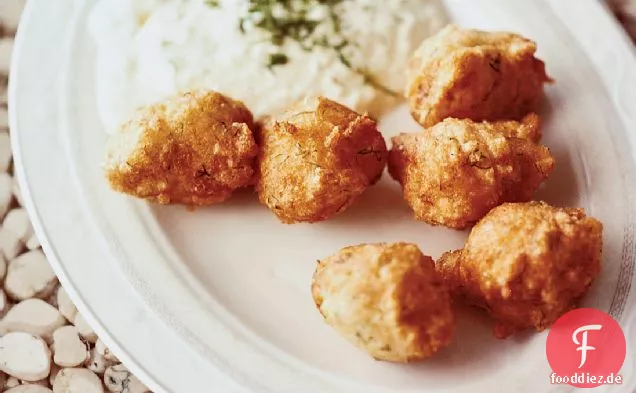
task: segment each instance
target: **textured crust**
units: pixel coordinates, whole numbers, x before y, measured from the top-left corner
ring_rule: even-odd
[[[371,118],[357,113],[344,106],[324,98],[308,98],[297,104],[281,117],[267,121],[262,127],[258,138],[261,149],[258,161],[257,191],[261,202],[272,210],[283,223],[312,222],[326,220],[345,210],[367,188],[379,179],[385,167],[388,154],[385,141]]]
[[[355,346],[367,352],[376,359],[398,362],[410,362],[430,357],[450,342],[454,333],[454,316],[448,291],[436,273],[432,259],[422,254],[416,245],[404,243],[387,244],[379,243],[347,247],[319,262],[313,277],[312,294],[315,302],[325,321]]]
[[[601,270],[602,237],[602,224],[593,218],[586,217],[582,208],[556,208],[542,202],[508,203],[495,208],[473,228],[464,249],[444,254],[436,264],[437,271],[446,281],[454,294],[460,295],[471,303],[487,309],[496,320],[495,335],[502,339],[517,331],[533,327],[538,331],[546,329],[560,316],[574,308],[579,300],[588,292],[590,286]]]
[[[519,119],[528,113],[536,111],[542,96],[544,83],[552,82],[546,73],[544,63],[535,57],[536,47],[535,42],[515,34],[501,32],[488,32],[460,28],[450,24],[434,36],[426,40],[414,54],[408,66],[408,82],[405,93],[414,119],[424,126],[429,127],[448,117],[467,118],[478,121],[485,120]]]
[[[538,115],[532,114],[525,117],[522,122],[510,121],[477,123],[470,120],[447,119],[431,128],[418,133],[402,134],[392,139],[393,146],[389,156],[389,171],[392,177],[401,183],[405,199],[414,212],[416,218],[434,225],[443,225],[461,230],[474,224],[494,207],[505,202],[527,201],[554,169],[555,162],[547,148],[534,142],[541,137]]]
[[[152,106],[140,109],[108,142],[106,160],[104,167],[107,179],[115,190],[162,204],[178,203],[190,205],[206,205],[224,201],[238,188],[249,185],[253,178],[255,161],[258,151],[253,134],[254,125],[252,115],[243,104],[215,92],[198,91],[184,93]]]

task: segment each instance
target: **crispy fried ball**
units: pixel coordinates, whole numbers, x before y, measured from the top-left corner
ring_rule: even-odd
[[[455,294],[459,294],[471,303],[487,309],[497,322],[494,331],[496,337],[504,338],[517,331],[533,327],[538,331],[546,329],[562,315],[575,307],[577,303],[587,292],[592,282],[600,274],[602,245],[602,224],[594,218],[586,217],[583,209],[573,208],[556,208],[542,202],[506,203],[494,209],[473,228],[464,249],[444,254],[437,263],[437,270],[450,286]]]
[[[162,204],[180,203],[190,205],[206,205],[221,202],[229,198],[234,190],[249,185],[253,178],[255,161],[258,151],[253,132],[254,126],[252,114],[242,103],[212,91],[198,91],[182,93],[155,105],[142,108],[109,139],[104,167],[107,179],[115,190]]]
[[[397,362],[408,362],[420,360],[431,356],[450,343],[454,333],[454,315],[448,290],[435,271],[433,260],[422,254],[416,245],[405,243],[386,244],[378,243],[347,247],[319,262],[313,277],[312,290],[313,299],[326,322],[330,325],[352,344],[367,352],[376,359]]]
[[[298,103],[280,117],[268,120],[261,130],[259,137],[260,152],[258,162],[257,190],[261,203],[269,207],[283,223],[312,222],[326,220],[345,210],[367,188],[379,179],[386,164],[387,154],[386,144],[374,121],[366,115],[361,115],[346,107],[322,97],[306,99]]]
[[[485,120],[519,119],[528,113],[536,111],[542,96],[544,83],[552,81],[546,74],[544,62],[535,57],[536,43],[516,34],[500,32],[486,32],[449,25],[434,36],[424,41],[414,54],[408,66],[408,82],[405,93],[410,105],[412,115],[422,126],[429,127],[448,117],[467,118],[478,121]]]
[[[416,219],[435,225],[442,225],[457,229],[464,229],[474,224],[492,208],[504,202],[528,201],[534,192],[553,170],[555,162],[547,148],[534,142],[540,137],[538,116],[533,114],[525,117],[521,123],[514,121],[476,123],[470,120],[447,119],[430,128],[418,133],[402,134],[392,139],[393,147],[389,156],[389,171],[392,177],[401,183],[405,199],[414,212]]]

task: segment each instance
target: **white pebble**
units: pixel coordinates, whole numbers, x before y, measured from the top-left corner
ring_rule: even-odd
[[[100,355],[105,356],[108,351],[109,351],[101,339],[98,339],[96,342],[94,347]]]
[[[18,178],[13,178],[12,188],[12,192],[16,199],[20,205],[20,206],[24,206],[24,205],[21,193],[17,179]]]
[[[40,248],[41,245],[38,238],[34,232],[27,240],[25,244],[28,250],[34,250]]]
[[[116,393],[144,393],[149,392],[149,389],[126,368],[122,363],[118,365],[112,366],[107,368],[104,374],[104,383],[109,392]]]
[[[23,249],[24,247],[19,238],[16,234],[9,230],[2,228],[0,231],[0,252],[2,253],[6,260],[11,260],[17,257]]]
[[[21,385],[6,391],[3,393],[52,393],[52,391],[47,387],[35,384],[28,384],[24,385]]]
[[[49,384],[52,386],[61,368],[54,363],[52,363],[51,366],[51,368],[49,376]]]
[[[0,0],[0,23],[6,28],[11,31],[16,31],[19,22],[22,10],[24,7],[26,0]]]
[[[57,291],[57,306],[60,312],[69,322],[73,322],[77,313],[77,310],[70,298],[61,285]]]
[[[104,373],[107,367],[111,366],[113,362],[106,360],[104,356],[98,352],[96,348],[92,348],[90,352],[90,356],[85,363],[85,366],[90,370],[100,375]]]
[[[6,389],[10,389],[12,388],[20,385],[20,381],[16,378],[12,376],[9,376],[6,380],[4,387]]]
[[[105,355],[104,353],[104,358],[108,361],[112,363],[120,363],[121,361],[115,356],[113,352],[108,349],[107,348]]]
[[[3,225],[4,229],[10,230],[17,235],[21,242],[25,243],[34,233],[29,217],[25,209],[21,208],[11,209],[7,215],[4,220]]]
[[[104,358],[108,361],[116,363],[120,363],[119,359],[110,351],[100,339],[98,339],[95,344],[95,348],[100,355],[104,356]]]
[[[104,392],[102,384],[97,375],[87,369],[79,368],[67,368],[61,370],[58,374],[53,385],[53,393],[102,393]]]
[[[96,334],[93,330],[88,324],[85,319],[80,313],[76,313],[74,320],[73,318],[73,323],[77,329],[81,337],[87,341],[91,343],[95,343],[98,338]]]
[[[9,38],[0,38],[0,73],[7,74],[9,73],[11,62],[11,57],[13,50],[13,39]]]
[[[22,386],[28,385],[33,386],[42,386],[48,388],[49,386],[48,378],[46,378],[41,380],[33,382],[23,381],[21,381]]]
[[[2,333],[18,331],[38,335],[46,340],[50,340],[54,331],[63,326],[66,322],[64,318],[57,309],[40,299],[32,298],[20,302],[10,309],[6,315],[0,322],[0,332]]]
[[[0,219],[4,217],[8,211],[12,201],[12,194],[13,180],[9,174],[2,172],[0,175]]]
[[[11,332],[0,338],[0,369],[6,373],[17,378],[28,381],[38,381],[48,376],[49,374],[51,362],[51,354],[47,345],[40,337],[31,334],[20,332]]]
[[[21,255],[9,263],[7,275],[5,282],[5,290],[10,297],[21,300],[33,297],[46,298],[54,293],[56,288],[58,281],[44,254],[41,250],[34,250]]]
[[[1,251],[0,253],[0,282],[3,280],[6,274],[7,268],[7,261],[3,253]]]
[[[10,137],[8,133],[0,133],[0,172],[8,172],[11,163],[12,155],[11,144]]]
[[[85,362],[89,356],[88,346],[81,340],[77,330],[74,326],[65,326],[57,329],[53,334],[53,351],[54,355],[53,359],[55,364],[64,367],[75,367]]]
[[[0,78],[0,106],[7,106],[8,102],[8,87],[5,82],[3,84]]]
[[[0,316],[4,316],[11,306],[8,300],[4,291],[0,289]]]
[[[9,126],[9,122],[8,113],[7,109],[1,106],[0,107],[0,131],[3,131],[8,130]]]
[[[59,288],[59,284],[58,284],[53,292],[54,293],[45,299],[45,303],[46,302],[52,306],[56,308],[58,308],[57,299],[57,288]]]

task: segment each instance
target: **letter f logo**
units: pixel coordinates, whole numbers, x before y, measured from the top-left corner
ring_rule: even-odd
[[[572,339],[575,344],[580,345],[577,349],[577,351],[581,351],[581,362],[578,368],[580,369],[586,363],[586,359],[587,351],[597,349],[594,347],[587,345],[588,339],[588,331],[593,330],[601,330],[602,325],[598,324],[599,325],[588,325],[582,326],[575,330],[572,336]],[[579,333],[582,333],[582,338],[580,343],[577,337]]]

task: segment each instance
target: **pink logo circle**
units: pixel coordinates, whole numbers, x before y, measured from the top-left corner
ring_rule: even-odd
[[[548,335],[546,346],[546,353],[548,361],[554,373],[560,377],[568,384],[575,387],[588,388],[599,386],[611,382],[612,376],[616,376],[624,362],[626,354],[626,342],[624,334],[620,326],[611,316],[597,309],[581,308],[567,313],[558,319],[551,328]]]

